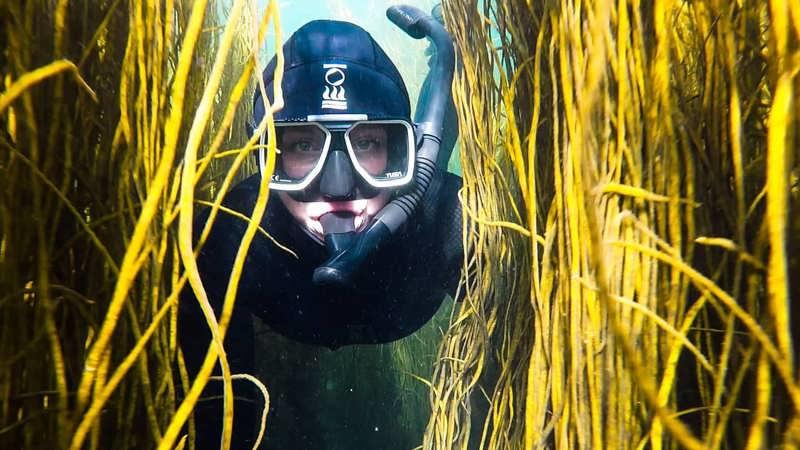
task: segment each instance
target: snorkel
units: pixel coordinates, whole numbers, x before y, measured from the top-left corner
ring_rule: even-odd
[[[411,190],[395,198],[381,209],[367,229],[358,233],[351,231],[336,233],[337,224],[322,224],[327,228],[335,231],[325,235],[326,248],[331,257],[313,272],[313,282],[318,285],[346,287],[350,285],[367,258],[399,231],[415,211],[430,185],[436,170],[443,133],[444,116],[449,102],[455,59],[452,40],[442,25],[432,17],[418,8],[403,5],[389,7],[386,14],[393,23],[415,39],[429,38],[436,48],[436,62],[430,66],[428,102],[420,107],[415,115],[417,119],[418,147],[415,164],[414,185]]]

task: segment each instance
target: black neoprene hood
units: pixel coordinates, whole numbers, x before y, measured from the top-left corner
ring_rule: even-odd
[[[303,25],[285,43],[283,47],[285,65],[282,85],[285,106],[275,114],[275,120],[306,120],[309,115],[338,114],[366,114],[369,119],[394,118],[410,119],[410,103],[405,85],[396,67],[377,43],[364,29],[351,23],[339,21],[317,20]],[[272,104],[276,60],[274,56],[263,73],[263,78],[268,98]],[[264,113],[264,105],[257,88],[254,101],[253,124],[259,123]]]

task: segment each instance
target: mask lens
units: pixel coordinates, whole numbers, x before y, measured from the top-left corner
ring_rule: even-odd
[[[297,184],[303,182],[306,178],[316,175],[320,168],[322,158],[325,152],[328,141],[328,134],[316,124],[290,125],[284,124],[280,125],[276,124],[277,145],[278,151],[275,170],[272,182],[283,184]]]
[[[415,150],[412,131],[408,123],[398,122],[363,122],[353,125],[346,133],[347,146],[357,170],[366,180],[379,187],[406,184],[413,162],[412,158]]]

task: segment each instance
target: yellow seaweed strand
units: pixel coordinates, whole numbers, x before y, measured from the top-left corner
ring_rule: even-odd
[[[258,194],[252,215],[252,220],[247,226],[235,258],[218,323],[220,335],[224,335],[233,310],[233,306],[244,261],[251,242],[266,208],[268,193],[269,176],[265,175],[261,180]],[[169,424],[162,440],[159,444],[159,450],[166,450],[171,448],[205,386],[209,379],[217,358],[217,346],[211,345],[195,380]],[[246,148],[254,145],[256,141],[266,128],[272,137],[275,133],[272,115],[275,110],[283,107],[283,98],[281,88],[283,69],[283,59],[282,48],[278,44],[276,59],[274,94],[275,103],[265,108],[266,114],[257,128],[256,132],[247,143]],[[280,41],[280,24],[276,1],[271,0],[265,13],[273,18],[278,43]],[[270,145],[267,164],[268,174],[274,169],[276,148],[274,139],[269,139]],[[232,421],[232,416],[224,419]]]
[[[101,392],[93,400],[78,426],[73,434],[70,446],[70,450],[77,450],[81,449],[87,434],[102,411],[108,400],[113,394],[130,369],[138,360],[153,334],[157,331],[161,321],[177,302],[179,293],[183,283],[179,283],[175,290],[159,310],[148,327],[141,336],[134,347],[123,360],[103,387]]]
[[[764,427],[769,411],[771,388],[771,381],[769,371],[769,362],[766,354],[761,354],[756,369],[757,373],[756,380],[756,403],[746,445],[745,450],[757,450],[763,448],[764,434]]]
[[[120,275],[115,285],[110,303],[96,340],[88,353],[76,396],[77,402],[77,411],[81,411],[85,408],[100,359],[112,336],[119,319],[120,313],[137,273],[136,262],[145,243],[147,233],[157,210],[161,195],[172,169],[183,111],[185,90],[195,47],[204,17],[207,0],[198,0],[194,5],[182,46],[183,51],[177,65],[172,90],[172,109],[165,126],[165,140],[160,162],[127,248],[120,269]]]
[[[97,100],[96,94],[81,76],[77,68],[72,62],[65,60],[57,60],[47,65],[26,73],[21,76],[8,87],[6,91],[0,93],[0,114],[26,90],[47,79],[58,75],[63,72],[70,71],[78,83],[89,94],[92,99]]]
[[[706,290],[719,300],[745,325],[756,340],[761,344],[783,380],[796,410],[800,410],[800,390],[797,386],[782,354],[774,345],[764,330],[758,324],[753,317],[741,308],[731,296],[706,277],[690,266],[672,256],[666,254],[640,244],[631,242],[616,242],[612,244],[634,249],[666,263],[685,273],[699,288]]]
[[[240,379],[249,381],[255,385],[261,393],[264,400],[264,406],[262,409],[260,420],[260,425],[258,433],[253,445],[253,450],[257,450],[260,446],[263,439],[266,428],[266,421],[270,404],[268,391],[265,385],[255,377],[249,374],[231,374],[231,380],[240,380]],[[222,377],[214,376],[209,379],[214,380],[223,381]]]
[[[200,142],[210,116],[211,108],[220,84],[228,53],[232,45],[234,36],[234,26],[242,13],[244,4],[243,0],[237,0],[233,6],[230,19],[223,35],[222,41],[217,51],[211,74],[190,128],[185,149],[179,200],[180,209],[179,220],[178,243],[179,253],[190,284],[210,329],[223,376],[223,397],[222,448],[229,448],[231,440],[233,421],[233,394],[230,369],[223,344],[224,331],[218,327],[217,321],[203,285],[193,253],[192,238],[194,187],[197,153]]]
[[[785,361],[787,371],[793,372],[792,333],[789,316],[791,308],[789,295],[786,238],[789,187],[788,180],[788,170],[791,166],[791,152],[787,147],[787,128],[790,118],[793,92],[792,85],[792,77],[787,74],[779,78],[771,112],[769,114],[766,187],[767,191],[766,220],[769,235],[770,249],[767,276],[767,288],[776,337],[777,345]]]

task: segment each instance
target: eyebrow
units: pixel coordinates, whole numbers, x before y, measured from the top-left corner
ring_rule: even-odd
[[[311,136],[318,137],[321,135],[312,131],[305,130],[285,130],[283,133],[285,137],[285,135],[290,135]]]

